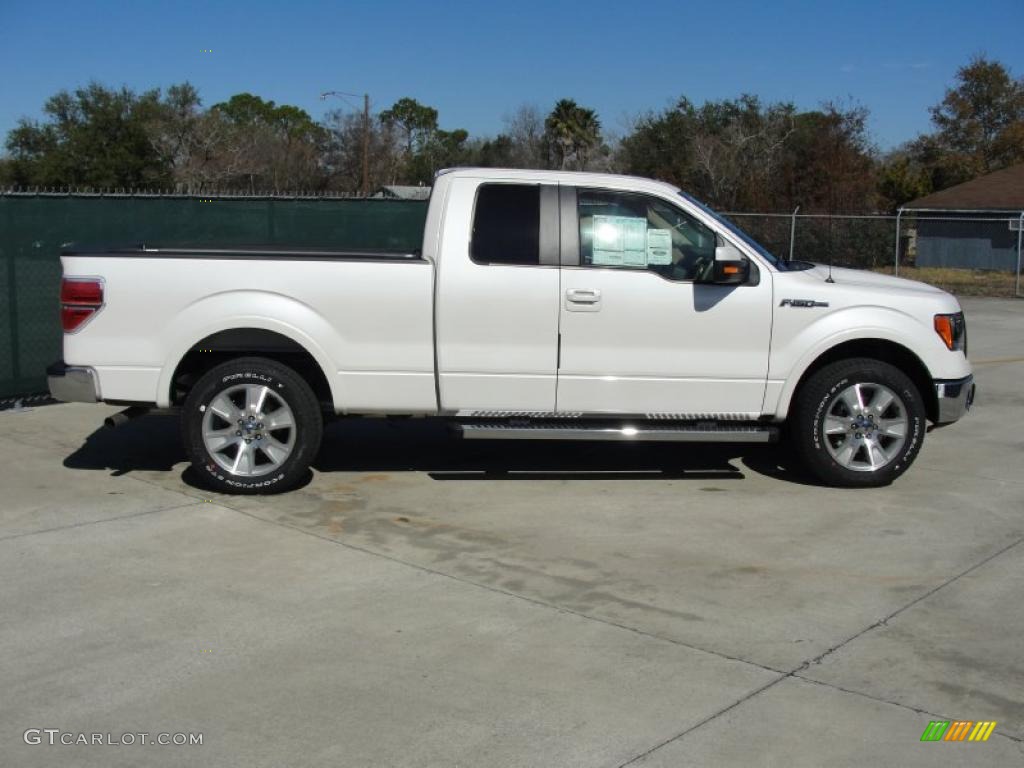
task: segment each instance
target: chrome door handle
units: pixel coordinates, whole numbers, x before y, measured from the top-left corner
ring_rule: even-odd
[[[587,304],[594,304],[600,301],[602,292],[598,289],[567,289],[566,294],[567,300],[574,303]]]

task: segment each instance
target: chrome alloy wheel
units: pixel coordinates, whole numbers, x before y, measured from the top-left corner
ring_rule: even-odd
[[[280,468],[291,454],[296,442],[296,428],[294,415],[286,402],[269,387],[256,384],[242,384],[227,388],[218,393],[205,409],[202,424],[203,442],[209,454],[220,467],[232,475],[251,477],[264,475]]]
[[[821,427],[825,444],[832,458],[843,467],[852,471],[873,472],[885,467],[900,454],[908,435],[909,420],[905,404],[895,392],[884,385],[873,383],[857,383],[844,388],[829,404]]]

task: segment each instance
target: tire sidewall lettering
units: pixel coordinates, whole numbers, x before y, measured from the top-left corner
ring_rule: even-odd
[[[811,425],[812,433],[811,437],[815,450],[821,451],[825,450],[821,426],[823,419],[825,410],[837,393],[848,386],[851,378],[847,376],[842,378],[831,387],[820,400],[815,411],[814,417]]]

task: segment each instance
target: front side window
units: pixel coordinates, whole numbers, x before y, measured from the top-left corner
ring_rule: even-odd
[[[471,246],[471,259],[480,264],[511,265],[539,265],[540,258],[540,186],[516,184],[483,184],[478,191],[474,215]]]
[[[687,281],[707,279],[714,267],[716,236],[714,231],[682,210],[660,199],[641,194],[579,189],[578,206],[581,265],[588,266],[639,269],[652,271],[670,280]]]

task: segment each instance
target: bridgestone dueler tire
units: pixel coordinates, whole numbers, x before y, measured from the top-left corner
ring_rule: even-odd
[[[201,481],[214,490],[230,494],[275,493],[291,489],[308,475],[309,465],[317,455],[322,437],[323,421],[318,401],[308,384],[290,368],[273,360],[257,357],[246,357],[232,360],[216,366],[201,377],[187,396],[181,416],[182,435],[188,457]],[[295,425],[294,443],[287,458],[269,474],[250,477],[233,475],[216,462],[204,443],[203,434],[203,421],[206,410],[219,394],[239,384],[256,384],[265,386],[286,403],[291,410]]]
[[[904,473],[919,453],[926,431],[926,412],[920,393],[908,376],[888,363],[867,358],[854,358],[829,364],[812,375],[799,391],[791,421],[791,435],[797,451],[808,470],[825,484],[838,487],[875,487],[887,485]],[[896,456],[881,468],[873,471],[859,471],[848,469],[836,461],[825,444],[823,425],[827,409],[838,393],[856,383],[884,385],[899,396],[906,409],[907,425],[905,442]]]

